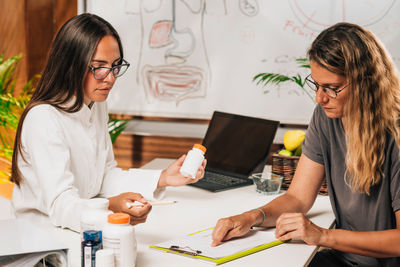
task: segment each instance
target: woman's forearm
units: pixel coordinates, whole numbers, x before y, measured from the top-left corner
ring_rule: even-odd
[[[283,213],[293,212],[297,212],[306,213],[310,207],[303,202],[290,194],[286,193],[276,198],[261,208],[265,212],[266,216],[265,221],[259,226],[270,227],[274,227],[277,219]]]
[[[339,229],[326,229],[320,244],[318,245],[327,247],[345,252],[378,258],[393,257],[400,257],[400,229],[395,229],[380,231],[359,232]]]

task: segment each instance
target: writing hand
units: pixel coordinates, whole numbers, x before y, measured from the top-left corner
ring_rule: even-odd
[[[125,213],[130,215],[130,224],[134,225],[145,222],[150,211],[151,211],[152,207],[143,197],[142,195],[137,193],[127,192],[128,193],[123,193],[117,196],[111,197],[109,199],[109,209],[115,212],[120,212]],[[145,205],[142,206],[129,208],[126,204],[128,202],[130,203],[135,201],[141,202]]]

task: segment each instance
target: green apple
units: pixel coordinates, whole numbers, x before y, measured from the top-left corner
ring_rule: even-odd
[[[293,152],[285,149],[281,150],[278,152],[278,154],[286,156],[292,156],[293,154]]]
[[[302,145],[299,145],[296,149],[294,153],[294,156],[300,156],[302,153]]]

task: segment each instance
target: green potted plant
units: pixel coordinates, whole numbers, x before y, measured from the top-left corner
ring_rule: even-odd
[[[302,76],[298,73],[297,75],[293,76],[289,76],[277,73],[260,73],[253,77],[253,82],[257,82],[257,85],[261,85],[260,84],[264,87],[268,85],[269,84],[273,84],[277,85],[281,83],[288,82],[293,82],[299,86],[313,102],[315,102],[314,98],[304,86],[305,86],[305,78],[301,77]],[[296,59],[297,65],[298,63],[298,67],[303,68],[310,69],[310,65],[308,59],[306,58],[298,58],[300,59]]]
[[[34,84],[38,79],[40,75],[36,75],[28,81],[21,90],[16,91],[16,84],[15,73],[17,65],[23,54],[19,54],[4,61],[4,55],[0,55],[0,195],[10,199],[12,195],[13,185],[9,180],[11,175],[11,166],[15,134],[18,125],[19,117],[31,97],[34,90]]]
[[[3,55],[0,56],[0,159],[1,163],[0,174],[0,178],[9,179],[10,175],[10,171],[13,149],[15,133],[18,125],[19,117],[31,97],[34,90],[34,84],[40,76],[36,75],[27,82],[21,90],[16,91],[16,86],[15,71],[22,56],[22,54],[20,54],[5,60]]]

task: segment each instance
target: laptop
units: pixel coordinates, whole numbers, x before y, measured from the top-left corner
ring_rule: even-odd
[[[214,192],[221,191],[253,184],[253,182],[249,177],[254,172],[261,172],[265,164],[273,142],[279,123],[278,121],[257,118],[215,111],[209,124],[203,143],[207,150],[205,154],[207,161],[204,178],[195,183],[189,185]]]

